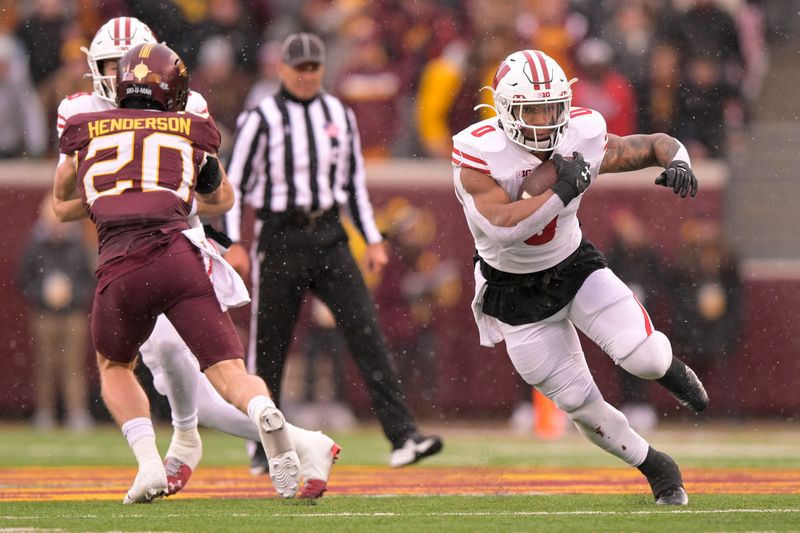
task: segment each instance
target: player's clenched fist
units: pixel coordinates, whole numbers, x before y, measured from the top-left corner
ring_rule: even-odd
[[[696,196],[698,188],[698,182],[692,170],[686,162],[678,160],[673,160],[668,166],[659,176],[654,184],[672,188],[674,192],[684,198],[689,194],[692,198]]]
[[[586,190],[590,184],[591,178],[589,167],[589,163],[585,162],[582,154],[577,151],[573,153],[573,159],[565,159],[561,154],[555,154],[552,156],[555,166],[558,180],[552,188],[555,194],[559,196],[565,206],[569,204],[572,200]]]

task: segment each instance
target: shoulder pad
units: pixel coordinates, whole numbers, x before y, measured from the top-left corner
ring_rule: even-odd
[[[85,91],[80,91],[65,97],[65,100],[73,100],[82,96],[87,96],[92,94],[92,93]]]
[[[603,116],[598,112],[589,108],[573,107],[570,111],[570,116],[569,129],[575,129],[581,139],[590,139],[606,135],[606,122]]]
[[[599,112],[586,108],[571,108],[569,125],[565,140],[555,151],[563,155],[570,155],[575,151],[581,152],[594,171],[598,170],[604,156],[607,142],[607,133],[605,119]]]
[[[463,166],[475,168],[483,172],[489,173],[488,161],[490,155],[503,151],[507,146],[508,140],[496,117],[473,124],[460,132],[453,137],[453,147],[452,162],[454,166]]]
[[[208,103],[200,93],[194,91],[190,91],[188,97],[185,110],[188,112],[205,117],[209,115]]]

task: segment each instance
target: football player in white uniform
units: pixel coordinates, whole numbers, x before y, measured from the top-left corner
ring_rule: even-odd
[[[684,405],[699,413],[708,406],[708,397],[696,374],[673,355],[668,338],[656,329],[631,290],[607,268],[604,256],[583,237],[577,216],[582,193],[600,173],[632,170],[656,165],[667,168],[656,180],[656,184],[670,187],[682,197],[696,195],[697,185],[686,150],[680,142],[665,134],[618,136],[607,134],[604,118],[594,110],[571,107],[571,84],[560,66],[550,57],[536,49],[514,52],[500,64],[491,87],[497,116],[474,124],[453,136],[454,185],[477,249],[475,269],[476,291],[472,306],[482,345],[491,346],[503,340],[513,364],[524,380],[550,398],[591,442],[640,470],[647,477],[657,504],[686,505],[688,500],[677,464],[667,455],[652,448],[640,435],[633,431],[624,415],[604,400],[587,366],[576,328],[601,347],[622,368],[638,377],[659,382]],[[520,191],[525,176],[545,160],[553,158],[558,180],[550,189],[534,197]]]
[[[155,389],[169,400],[174,431],[164,462],[167,473],[168,494],[174,494],[185,486],[202,457],[202,444],[197,428],[198,423],[252,441],[260,441],[258,429],[247,416],[223,399],[200,370],[197,360],[167,318],[161,314],[150,337],[140,349],[142,360],[153,375]],[[109,20],[98,30],[88,49],[84,48],[93,81],[93,92],[76,93],[63,99],[58,108],[57,131],[60,138],[67,120],[77,114],[108,110],[116,107],[116,67],[119,60],[128,50],[140,44],[158,42],[148,26],[133,17],[117,17]],[[303,498],[319,498],[326,489],[330,469],[340,450],[332,439],[320,432],[313,432],[291,425],[287,421],[286,426],[298,454],[304,486],[297,496]],[[190,91],[185,111],[203,115],[208,115],[208,104],[198,92]],[[198,203],[198,215],[214,216],[220,214],[211,207]],[[210,245],[219,249],[225,235],[209,235]],[[200,223],[195,214],[191,222],[194,227]]]

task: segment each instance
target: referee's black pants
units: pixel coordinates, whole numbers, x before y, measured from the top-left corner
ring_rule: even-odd
[[[260,279],[256,333],[256,366],[258,374],[266,381],[275,402],[279,404],[284,367],[295,326],[305,293],[310,290],[330,309],[366,384],[373,408],[387,437],[394,447],[400,447],[416,428],[415,421],[407,406],[377,319],[374,304],[349,248],[347,237],[335,211],[329,211],[315,221],[297,220],[278,214],[267,215],[262,228],[258,254]]]

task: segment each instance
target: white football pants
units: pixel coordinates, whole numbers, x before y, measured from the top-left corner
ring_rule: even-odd
[[[173,425],[181,430],[194,419],[194,423],[247,439],[260,440],[257,429],[247,415],[243,413],[223,399],[202,372],[196,359],[165,315],[159,315],[152,334],[140,349],[143,362],[151,372],[156,390],[168,398],[170,406]]]
[[[509,356],[516,369],[526,382],[540,390],[568,415],[580,431],[595,444],[631,465],[638,466],[644,461],[649,445],[641,436],[631,429],[625,416],[603,400],[602,395],[592,377],[580,344],[576,328],[601,347],[616,363],[635,375],[650,378],[663,375],[672,356],[669,344],[651,352],[649,357],[637,357],[637,365],[626,365],[626,358],[637,350],[655,332],[649,317],[632,292],[612,271],[606,268],[593,272],[587,279],[570,304],[553,316],[535,323],[517,326],[496,322],[504,338]]]

